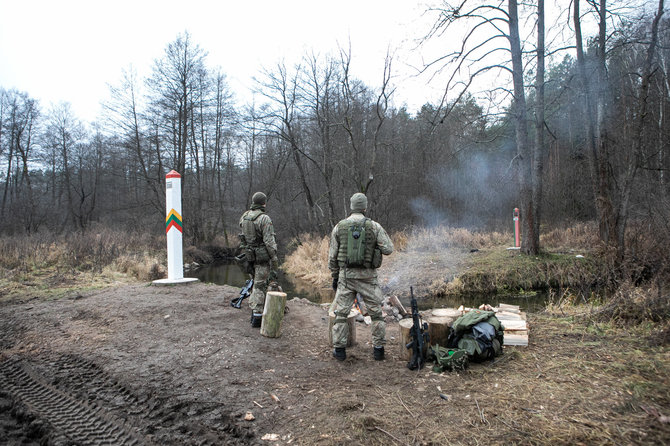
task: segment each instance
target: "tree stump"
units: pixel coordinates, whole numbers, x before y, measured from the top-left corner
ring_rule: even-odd
[[[446,348],[450,328],[456,318],[449,316],[438,316],[432,315],[427,318],[428,328],[430,346],[439,345]]]
[[[275,291],[268,291],[266,297],[260,331],[261,335],[273,338],[281,336],[281,327],[284,315],[287,294],[286,293]]]
[[[413,348],[406,348],[407,344],[413,341],[411,334],[411,330],[413,326],[413,318],[406,318],[399,321],[400,331],[400,359],[409,361],[412,357],[413,353]],[[424,358],[428,351],[429,341],[424,343],[423,353]],[[422,325],[428,320],[420,317],[420,321]],[[431,333],[427,331],[429,334]]]
[[[356,344],[356,327],[355,325],[356,317],[359,313],[358,311],[352,308],[347,318],[347,322],[348,334],[346,347],[351,347]],[[334,323],[335,317],[334,311],[329,311],[329,319],[328,336],[329,344],[332,348],[333,345],[332,336],[332,328]]]
[[[400,359],[402,360],[409,361],[412,356],[412,349],[407,349],[406,346],[412,340],[410,332],[413,325],[413,320],[410,318],[406,318],[399,321],[400,331]]]

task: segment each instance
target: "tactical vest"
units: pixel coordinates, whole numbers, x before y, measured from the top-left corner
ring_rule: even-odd
[[[242,220],[241,225],[245,246],[245,253],[247,261],[251,263],[258,264],[267,263],[270,259],[270,255],[268,250],[263,241],[263,236],[257,232],[254,222],[265,212],[260,209],[252,209],[244,213]]]
[[[246,244],[252,247],[255,247],[262,243],[262,237],[260,237],[260,243],[257,239],[259,238],[254,224],[254,221],[264,213],[261,209],[256,209],[254,210],[250,210],[245,212],[243,216],[241,227],[245,240]]]
[[[352,268],[377,268],[381,265],[376,265],[372,258],[375,257],[375,249],[377,241],[373,229],[371,220],[367,218],[363,221],[342,220],[338,225],[338,232],[339,248],[337,257],[338,263],[342,266]],[[381,260],[381,252],[379,255],[379,260]]]

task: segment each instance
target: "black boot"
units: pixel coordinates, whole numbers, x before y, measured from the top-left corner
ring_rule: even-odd
[[[251,320],[251,326],[255,328],[257,328],[261,327],[262,318],[262,314],[260,313],[256,313],[252,311]]]
[[[375,346],[373,349],[373,355],[375,360],[379,361],[383,360],[385,356],[384,353],[384,346]]]
[[[334,349],[333,353],[333,357],[338,360],[343,362],[346,358],[346,349],[342,347],[339,347]]]

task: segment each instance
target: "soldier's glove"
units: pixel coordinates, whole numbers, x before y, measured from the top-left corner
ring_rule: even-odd
[[[338,284],[338,280],[339,280],[337,276],[335,278],[334,276],[332,283],[332,287],[334,291],[337,291]]]

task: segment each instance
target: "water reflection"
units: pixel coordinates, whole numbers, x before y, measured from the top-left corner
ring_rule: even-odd
[[[219,285],[229,285],[235,287],[242,288],[249,276],[235,263],[222,263],[202,267],[196,270],[185,273],[185,277],[194,277],[205,283],[211,283]],[[335,293],[330,289],[326,289],[316,288],[311,284],[289,276],[279,270],[279,282],[283,289],[287,293],[289,300],[295,297],[304,298],[316,303],[328,303],[332,301]]]
[[[489,304],[493,306],[503,303],[520,306],[522,311],[531,312],[543,311],[547,302],[547,293],[526,293],[519,295],[472,295],[441,298],[437,299],[426,297],[418,300],[420,310],[436,308],[457,308],[462,305],[465,307],[476,308],[483,304]],[[248,277],[236,263],[221,263],[202,267],[186,273],[185,277],[195,277],[203,282],[242,288]],[[332,302],[335,293],[329,288],[318,288],[309,283],[288,275],[279,271],[279,282],[289,299],[296,297],[305,298],[316,303],[327,303]],[[405,298],[400,297],[401,301],[406,308],[410,307],[409,297]]]

